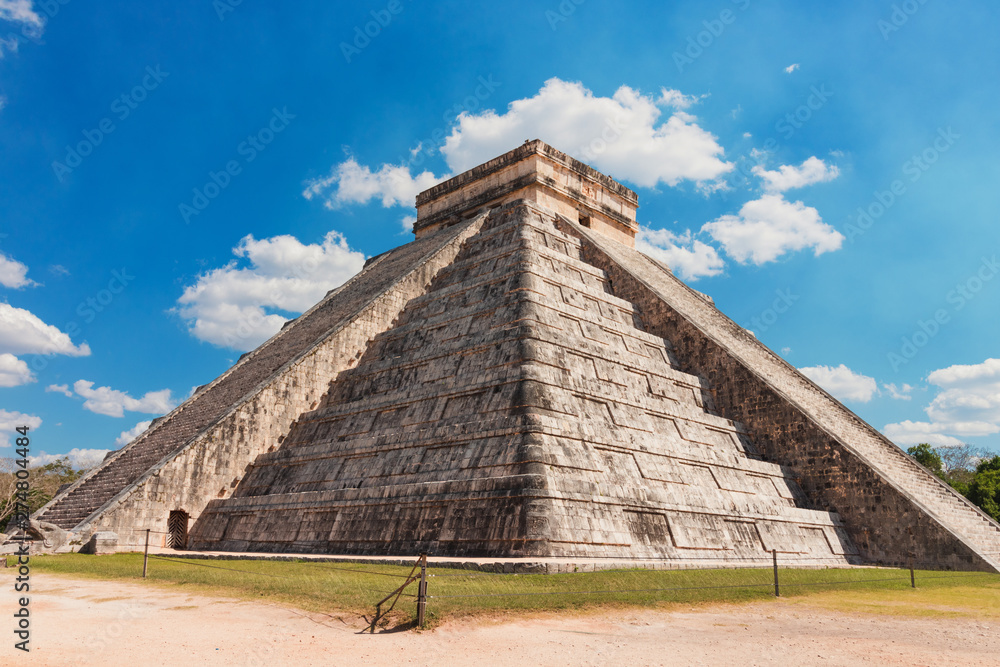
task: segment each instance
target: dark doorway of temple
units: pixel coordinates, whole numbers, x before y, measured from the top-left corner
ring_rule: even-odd
[[[189,517],[188,513],[182,510],[170,511],[168,522],[168,529],[169,533],[168,540],[168,547],[176,549],[186,549],[188,532]]]

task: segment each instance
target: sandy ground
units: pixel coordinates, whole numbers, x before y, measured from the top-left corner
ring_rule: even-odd
[[[866,614],[845,614],[810,605],[802,599],[738,605],[719,605],[650,612],[637,610],[556,616],[552,614],[502,619],[451,622],[425,632],[360,633],[363,620],[351,617],[340,619],[264,603],[241,602],[128,583],[81,580],[51,575],[33,574],[31,654],[15,651],[9,630],[1,634],[0,665],[240,665],[518,665],[937,665],[1000,665],[1000,623],[994,618],[912,618]],[[14,611],[15,597],[5,584],[0,604]]]

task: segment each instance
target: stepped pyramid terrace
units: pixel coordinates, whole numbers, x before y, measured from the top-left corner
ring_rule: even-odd
[[[818,564],[908,564],[924,568],[1000,571],[1000,526],[718,310],[710,299],[679,281],[665,265],[635,250],[637,195],[617,182],[536,139],[418,195],[415,240],[369,260],[363,270],[236,364],[36,513],[34,518],[72,532],[81,544],[97,533],[115,532],[119,550],[140,549],[148,527],[160,545],[200,550],[412,556],[644,559],[755,563],[777,552]]]

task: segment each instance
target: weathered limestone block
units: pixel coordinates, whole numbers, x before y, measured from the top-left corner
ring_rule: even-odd
[[[83,552],[97,555],[112,554],[117,552],[119,540],[116,533],[109,531],[98,531],[93,534],[83,550]]]

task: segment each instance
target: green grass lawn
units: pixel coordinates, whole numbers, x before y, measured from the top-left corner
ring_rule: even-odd
[[[552,575],[491,575],[431,567],[428,571],[428,618],[433,621],[456,616],[511,612],[537,612],[618,607],[661,607],[682,603],[731,602],[774,599],[772,568],[697,570],[622,570]],[[376,602],[402,583],[411,568],[399,566],[295,561],[164,560],[150,557],[148,579],[141,580],[142,554],[99,556],[68,554],[31,557],[32,571],[89,578],[126,580],[213,595],[281,602],[311,611],[371,615]],[[916,572],[918,590],[911,590],[908,570],[873,568],[835,569],[779,569],[781,596],[793,599],[813,598],[834,609],[860,609],[892,614],[892,606],[918,600],[930,610],[966,609],[962,602],[975,597],[981,611],[1000,613],[1000,575],[922,571]],[[415,598],[402,597],[394,622],[406,623],[415,612]],[[405,592],[416,595],[415,583]]]

